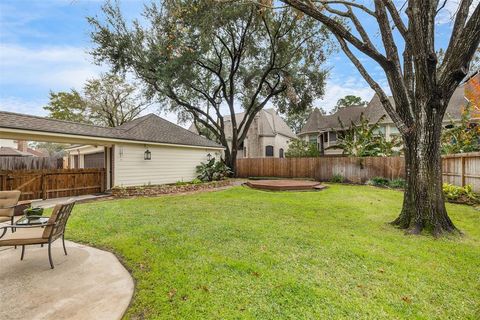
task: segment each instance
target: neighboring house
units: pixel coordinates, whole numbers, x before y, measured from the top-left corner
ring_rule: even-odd
[[[0,157],[33,157],[34,155],[30,153],[21,151],[15,148],[7,147],[0,147]]]
[[[274,109],[262,109],[254,118],[243,142],[239,147],[237,155],[237,159],[244,158],[253,158],[272,157],[283,158],[288,148],[288,144],[290,140],[296,138],[296,136],[283,119],[278,115]],[[225,130],[227,133],[227,139],[230,146],[232,139],[232,125],[230,116],[224,117]],[[244,118],[244,113],[239,113],[235,115],[238,126]],[[197,131],[193,124],[189,130],[196,133]]]
[[[0,139],[0,156],[9,157],[45,157],[45,154],[37,150],[28,147],[28,142],[24,140],[18,140]]]
[[[211,156],[220,155],[224,148],[216,143],[152,114],[144,116],[114,128],[109,128],[7,112],[0,112],[0,138],[77,144],[93,146],[96,151],[103,149],[103,155],[105,170],[105,186],[108,190],[113,186],[136,186],[140,185],[174,183],[178,181],[190,181],[196,177],[196,167],[200,162],[205,161]],[[85,156],[89,147],[77,148],[83,156],[83,165],[85,165]],[[78,157],[78,165],[80,167],[82,157]]]
[[[0,147],[16,148],[17,148],[17,142],[15,140],[7,139],[0,139]]]
[[[332,149],[337,143],[337,136],[341,126],[339,120],[340,119],[345,127],[348,127],[352,122],[356,123],[360,119],[360,115],[366,111],[366,108],[362,106],[341,107],[335,114],[327,115],[323,115],[318,108],[314,109],[307,120],[306,124],[298,135],[298,138],[305,140],[317,145],[317,147],[321,154],[341,154],[343,150],[337,149]]]
[[[387,140],[391,140],[394,136],[400,136],[398,129],[386,112],[378,96],[375,94],[366,107],[357,106],[345,107],[339,109],[335,114],[329,115],[322,115],[317,108],[311,113],[305,125],[297,136],[312,143],[316,143],[321,154],[330,155],[342,154],[342,150],[334,148],[337,143],[337,135],[341,134],[339,119],[343,123],[345,127],[349,127],[352,123],[359,123],[362,112],[371,124],[380,120],[382,116],[386,116],[379,122],[380,126],[377,133],[385,136]],[[465,97],[465,84],[461,84],[455,91],[448,105],[444,120],[444,125],[447,126],[460,121],[462,113],[468,105],[468,101]],[[394,105],[393,97],[389,97],[390,101]]]

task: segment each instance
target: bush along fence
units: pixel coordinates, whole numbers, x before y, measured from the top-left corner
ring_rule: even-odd
[[[237,177],[241,178],[256,177],[310,178],[320,181],[328,181],[337,176],[342,176],[345,181],[362,184],[375,177],[383,177],[392,180],[405,177],[405,165],[403,157],[331,157],[304,158],[250,158],[237,160]],[[444,182],[460,186],[472,185],[474,192],[480,192],[480,153],[467,153],[463,154],[449,155],[443,157],[442,168]]]
[[[155,196],[165,194],[170,194],[181,193],[205,190],[219,188],[228,186],[232,184],[232,180],[222,180],[218,181],[215,181],[203,183],[183,183],[164,185],[151,185],[139,186],[117,187],[112,188],[112,194],[116,197],[125,197],[144,196],[146,197],[151,196]]]
[[[105,191],[105,169],[52,169],[50,170],[5,171],[0,169],[0,191],[9,190],[19,190],[22,192],[20,200],[44,199],[75,196],[89,194],[99,193]]]

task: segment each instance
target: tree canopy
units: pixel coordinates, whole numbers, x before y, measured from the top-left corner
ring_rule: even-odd
[[[106,74],[97,79],[92,79],[87,81],[81,93],[74,89],[69,92],[50,92],[50,103],[43,108],[49,112],[49,117],[57,119],[98,125],[112,127],[118,126],[134,119],[149,106],[149,103],[133,84],[126,82],[124,78],[116,75]]]
[[[331,109],[330,114],[333,114],[337,112],[340,108],[345,107],[353,106],[357,105],[362,106],[366,105],[368,102],[363,100],[362,98],[354,95],[346,95],[346,96],[338,100],[336,104],[332,110]]]
[[[292,130],[295,134],[299,133],[306,123],[310,115],[313,110],[313,107],[309,106],[309,107],[302,109],[298,110],[294,110],[292,109],[288,111],[286,115],[283,116],[287,124]],[[322,115],[326,115],[326,111],[322,108],[318,107],[319,110]]]
[[[116,4],[108,3],[102,8],[106,19],[95,17],[88,18],[94,29],[91,37],[96,45],[93,54],[99,63],[108,62],[115,71],[131,71],[147,85],[150,94],[162,101],[162,108],[178,113],[180,121],[194,121],[196,125],[208,130],[226,149],[225,155],[227,163],[233,168],[237,150],[243,141],[256,114],[268,104],[272,104],[282,113],[307,109],[315,98],[323,96],[326,71],[321,68],[330,48],[327,31],[311,19],[303,19],[300,14],[289,9],[273,10],[252,3],[222,2],[211,0],[199,1],[189,0],[181,1],[167,0],[160,4],[152,3],[146,6],[144,11],[145,21],[127,22]],[[243,115],[237,118],[235,114],[242,111]]]
[[[86,111],[87,107],[85,102],[79,92],[74,89],[71,89],[70,92],[55,92],[51,91],[49,94],[49,101],[48,105],[44,106],[44,110],[48,111],[49,113],[48,117],[56,119],[69,121],[86,123],[90,123],[86,116]]]

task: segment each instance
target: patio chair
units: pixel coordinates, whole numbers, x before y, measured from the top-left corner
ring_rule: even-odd
[[[76,202],[73,201],[62,204],[57,204],[54,208],[48,222],[42,224],[22,225],[11,225],[0,228],[0,246],[22,246],[21,259],[19,260],[23,260],[26,245],[39,245],[48,244],[48,255],[51,268],[54,268],[51,252],[51,244],[57,239],[62,238],[63,247],[65,255],[67,255],[65,244],[64,236],[66,224],[75,203]],[[8,233],[5,231],[9,228],[17,229],[15,233]]]
[[[15,209],[19,200],[22,191],[14,190],[12,191],[0,191],[0,223],[10,221],[11,225],[14,223]]]

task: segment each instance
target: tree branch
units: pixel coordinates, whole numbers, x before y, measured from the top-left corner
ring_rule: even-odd
[[[384,107],[388,113],[399,130],[401,132],[405,134],[408,133],[408,129],[404,121],[400,117],[392,105],[384,91],[381,88],[378,83],[373,80],[359,60],[358,60],[348,47],[347,42],[339,36],[334,34],[339,42],[343,51],[356,67],[367,82],[370,86],[376,93],[379,97]]]

